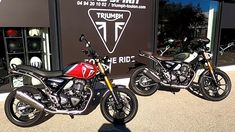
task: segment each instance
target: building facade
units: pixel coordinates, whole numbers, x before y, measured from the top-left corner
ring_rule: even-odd
[[[109,66],[113,77],[121,77],[126,76],[130,73],[128,68],[134,63],[133,59],[138,59],[138,50],[149,50],[161,54],[168,45],[164,42],[171,38],[179,41],[164,53],[164,55],[172,55],[185,46],[183,42],[186,38],[189,40],[198,37],[208,37],[211,41],[209,46],[213,54],[214,65],[219,66],[231,66],[235,64],[235,58],[231,57],[235,52],[235,44],[233,43],[235,39],[235,19],[232,13],[235,9],[235,3],[231,0],[220,1],[208,0],[92,0],[32,0],[25,0],[21,1],[15,0],[0,0],[0,76],[6,75],[11,63],[16,63],[36,66],[45,70],[60,70],[70,63],[84,60],[92,62],[87,56],[83,55],[81,51],[84,47],[79,41],[79,36],[84,33],[101,56],[105,55],[110,56],[112,64]]]

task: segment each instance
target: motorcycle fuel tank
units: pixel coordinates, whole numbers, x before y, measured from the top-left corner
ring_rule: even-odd
[[[65,74],[66,76],[78,78],[83,79],[89,79],[93,78],[96,74],[98,70],[96,66],[96,65],[90,63],[80,62],[82,63],[73,64],[68,66],[65,70]]]

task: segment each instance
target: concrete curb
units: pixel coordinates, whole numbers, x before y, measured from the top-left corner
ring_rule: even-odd
[[[5,100],[9,93],[1,93],[0,96],[0,101],[5,101]]]

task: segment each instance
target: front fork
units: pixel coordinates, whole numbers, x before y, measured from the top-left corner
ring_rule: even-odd
[[[98,64],[98,68],[99,68],[101,73],[104,75],[104,79],[107,86],[113,97],[116,104],[119,104],[119,99],[118,101],[117,97],[114,92],[113,89],[111,82],[106,74],[104,69],[100,62],[96,63]]]
[[[211,74],[214,81],[214,83],[217,87],[217,80],[214,73],[214,69],[212,65],[208,60],[207,63],[209,70],[210,74]]]

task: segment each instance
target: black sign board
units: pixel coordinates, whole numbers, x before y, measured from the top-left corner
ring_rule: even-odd
[[[235,28],[235,20],[233,12],[235,11],[235,4],[233,3],[223,3],[222,12],[221,27],[224,28]]]
[[[86,60],[89,61],[89,58],[82,53],[81,50],[86,47],[79,42],[79,36],[84,33],[93,46],[101,56],[108,55],[111,59],[112,65],[110,66],[112,75],[126,75],[128,72],[128,67],[135,57],[138,56],[138,50],[150,50],[153,44],[154,28],[154,15],[153,17],[154,11],[154,0],[60,0],[60,16],[62,48],[63,61],[64,65],[66,65],[73,62]]]
[[[49,27],[49,17],[48,0],[0,0],[0,27]]]

